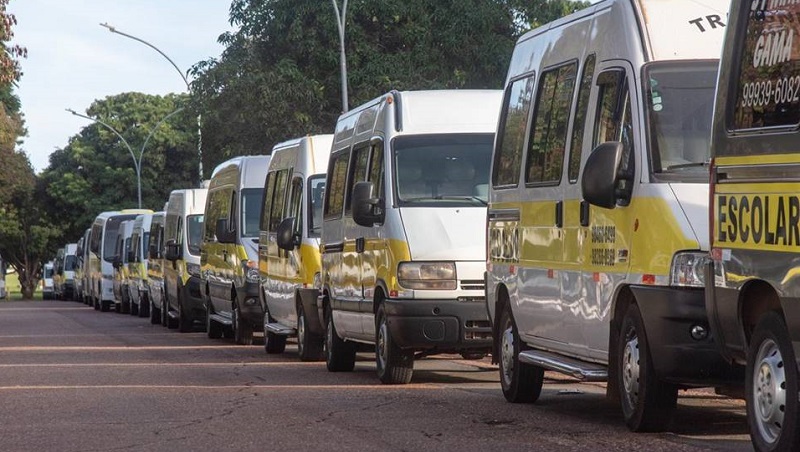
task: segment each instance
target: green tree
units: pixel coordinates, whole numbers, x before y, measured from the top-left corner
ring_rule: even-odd
[[[203,114],[204,166],[209,170],[230,156],[266,153],[279,141],[310,133],[330,132],[341,109],[339,63],[339,41],[334,10],[331,2],[315,0],[233,0],[229,19],[238,29],[219,38],[227,47],[220,58],[201,62],[193,67],[192,99],[194,108]],[[346,44],[350,102],[356,106],[392,89],[501,88],[515,40],[531,26],[551,20],[589,4],[584,2],[533,0],[350,0],[346,20]]]
[[[60,223],[63,243],[77,241],[99,212],[133,207],[137,206],[137,178],[133,159],[127,147],[114,133],[102,125],[87,120],[87,124],[78,135],[72,137],[67,146],[51,154],[49,165],[40,176],[44,188],[43,197],[48,215]],[[161,122],[169,114],[183,107],[186,102],[186,95],[153,96],[140,93],[124,93],[96,101],[87,109],[87,115],[102,120],[120,133],[130,145],[137,157],[147,137],[152,134],[145,148],[141,163],[142,195],[143,208],[161,210],[172,189],[198,187],[196,136],[196,119],[186,109]]]

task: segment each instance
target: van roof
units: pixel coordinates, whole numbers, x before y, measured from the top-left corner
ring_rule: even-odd
[[[265,155],[254,155],[252,156],[243,156],[235,157],[219,164],[212,173],[210,188],[214,188],[215,180],[217,177],[230,172],[238,173],[241,177],[237,177],[240,187],[263,187],[265,177],[271,156]]]

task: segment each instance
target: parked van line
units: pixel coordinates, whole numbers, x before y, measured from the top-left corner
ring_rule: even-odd
[[[211,338],[221,337],[225,328],[231,330],[237,344],[252,344],[254,331],[262,331],[264,314],[259,298],[258,250],[257,245],[264,183],[270,156],[247,156],[234,158],[222,163],[215,168],[209,184],[205,209],[203,242],[201,248],[201,284],[206,307],[207,333]]]
[[[259,266],[261,289],[259,293],[264,312],[263,326],[267,353],[283,353],[287,336],[297,336],[299,359],[306,361],[322,359],[324,323],[320,321],[317,304],[318,286],[315,282],[320,276],[321,258],[319,248],[322,225],[322,208],[326,174],[333,135],[314,135],[279,143],[272,150],[270,164],[265,183],[260,223]]]
[[[705,271],[706,299],[711,330],[722,353],[729,361],[745,368],[745,376],[738,383],[744,387],[750,436],[754,448],[759,451],[800,450],[800,431],[798,394],[800,357],[797,345],[800,341],[800,313],[797,308],[800,291],[798,260],[800,249],[800,180],[797,173],[800,168],[800,45],[800,4],[796,2],[732,1],[719,75],[712,133],[710,259]]]
[[[164,265],[164,227],[165,211],[161,211],[153,214],[149,235],[150,239],[147,253],[148,257],[147,280],[147,296],[150,303],[150,318],[151,324],[158,324],[167,325],[166,311],[164,302],[165,296],[163,271]]]
[[[130,279],[131,249],[131,238],[133,231],[134,222],[136,217],[133,218],[120,223],[119,233],[115,247],[114,259],[112,263],[113,269],[113,286],[115,305],[115,311],[118,313],[130,313],[130,295],[128,287]]]
[[[485,240],[486,190],[491,149],[501,98],[500,91],[447,90],[387,93],[339,117],[327,171],[322,230],[322,289],[318,305],[322,321],[326,324],[326,360],[329,371],[352,371],[358,344],[375,345],[377,377],[384,383],[408,383],[412,376],[415,353],[461,353],[468,357],[482,356],[491,346],[491,335],[483,301],[483,276],[485,261]]]
[[[204,228],[204,212],[208,191],[205,187],[196,189],[173,190],[170,194],[166,211],[164,230],[165,259],[163,270],[167,309],[166,313],[168,326],[172,328],[177,327],[181,333],[191,331],[195,322],[206,325],[206,310],[201,288],[200,271],[200,251]]]
[[[518,40],[511,59],[494,150],[488,214],[487,308],[494,327],[495,348],[504,396],[511,402],[534,402],[541,392],[544,370],[558,371],[589,381],[608,381],[608,396],[619,398],[627,426],[634,431],[660,430],[668,424],[676,404],[678,387],[723,385],[735,378],[731,368],[720,356],[709,333],[699,266],[708,249],[707,170],[709,134],[717,68],[728,2],[724,0],[607,0],[529,32]]]
[[[90,252],[91,227],[86,229],[79,244],[78,250],[80,270],[80,281],[79,300],[88,305],[92,305],[91,278],[91,272],[89,268]],[[77,274],[76,279],[77,281],[78,275]]]
[[[142,317],[149,317],[150,312],[147,284],[149,257],[147,251],[149,246],[150,234],[150,230],[153,214],[148,213],[137,216],[133,224],[133,229],[131,237],[131,248],[128,255],[130,273],[128,286],[130,303],[130,314]]]
[[[75,296],[75,273],[78,261],[77,252],[77,243],[69,243],[63,248],[64,252],[63,256],[63,260],[60,267],[61,274],[59,275],[58,286],[56,289],[57,297],[62,300],[73,300]]]
[[[94,220],[91,229],[89,244],[90,297],[95,308],[107,312],[114,303],[113,280],[113,268],[112,264],[120,223],[123,221],[135,219],[136,215],[143,213],[149,213],[153,211],[141,209],[126,209],[128,210],[102,212]]]

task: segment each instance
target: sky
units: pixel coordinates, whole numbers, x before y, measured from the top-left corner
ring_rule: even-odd
[[[91,122],[66,112],[67,107],[83,114],[94,100],[125,92],[139,92],[156,95],[187,92],[186,85],[176,69],[160,54],[144,44],[111,32],[98,24],[108,23],[120,31],[147,41],[169,56],[184,74],[196,62],[219,56],[224,49],[217,41],[218,35],[233,29],[228,21],[230,0],[10,0],[7,10],[17,18],[13,42],[27,48],[29,56],[20,62],[23,74],[16,91],[20,99],[28,133],[21,148],[28,154],[35,171],[40,172],[49,165],[49,155],[57,149],[65,148],[71,138]]]

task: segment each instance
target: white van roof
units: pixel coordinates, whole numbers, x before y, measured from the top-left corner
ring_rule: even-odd
[[[439,133],[443,132],[456,133],[495,133],[502,100],[502,90],[432,90],[430,91],[405,91],[399,93],[399,97],[395,101],[400,103],[402,118],[403,133]]]

